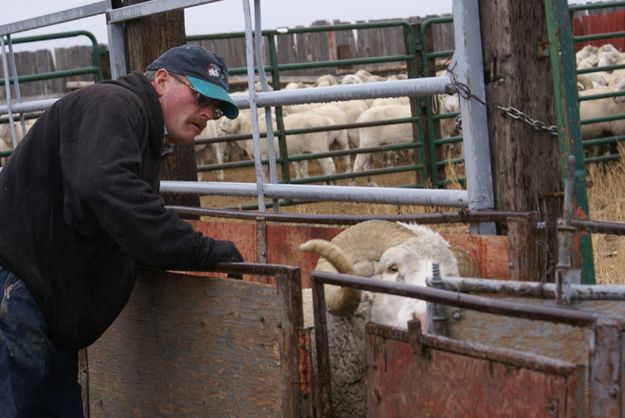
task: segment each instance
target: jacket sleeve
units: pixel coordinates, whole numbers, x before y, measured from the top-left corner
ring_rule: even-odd
[[[228,256],[219,242],[195,232],[190,225],[164,206],[164,202],[148,180],[158,180],[158,171],[160,164],[159,148],[150,143],[150,119],[140,100],[130,93],[111,92],[111,88],[103,88],[99,95],[92,94],[76,102],[70,102],[59,119],[61,140],[60,152],[65,193],[64,218],[74,229],[87,236],[109,235],[124,252],[140,263],[159,267],[183,269],[210,268]]]

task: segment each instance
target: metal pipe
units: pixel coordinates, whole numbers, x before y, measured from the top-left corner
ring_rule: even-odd
[[[366,187],[354,186],[306,185],[265,184],[263,189],[264,195],[270,198],[301,199],[343,201],[378,203],[407,204],[418,204],[432,206],[466,207],[467,201],[467,192],[462,190],[383,188],[378,189]],[[216,182],[167,181],[161,181],[161,191],[168,192],[210,194],[229,196],[256,196],[257,191],[255,185],[250,183]]]
[[[0,36],[26,31],[80,19],[105,13],[111,7],[110,0],[105,0],[82,6],[36,17],[7,24],[0,26]]]
[[[443,94],[451,81],[449,77],[427,77],[418,79],[396,80],[359,84],[343,85],[264,92],[257,93],[257,106],[274,106],[288,104],[297,104],[352,100],[353,99],[365,99],[383,97],[422,96],[436,94]],[[245,95],[232,95],[235,101],[239,107],[249,107],[249,101]]]
[[[596,321],[605,316],[593,312],[573,310],[564,308],[511,302],[464,294],[402,283],[391,283],[365,277],[318,271],[311,272],[311,278],[314,285],[323,284],[330,284],[383,293],[415,298],[437,303],[484,312],[528,319],[541,320],[556,323],[562,323],[580,326],[592,326]]]
[[[556,267],[555,277],[556,287],[556,302],[559,304],[567,304],[571,301],[569,285],[580,283],[574,277],[574,273],[571,269],[571,244],[573,239],[573,235],[576,229],[570,225],[573,216],[574,202],[574,186],[575,156],[569,155],[567,159],[567,164],[566,171],[567,175],[565,179],[563,212],[563,216],[558,221],[558,238],[559,242],[558,251],[558,263]]]
[[[254,0],[254,10],[255,16],[254,37],[256,57],[257,68],[263,93],[270,90],[265,71],[263,45],[261,17],[261,9],[260,0]],[[266,139],[267,143],[269,166],[269,183],[278,184],[276,162],[276,152],[274,144],[274,137],[271,107],[265,107],[265,123],[267,134]],[[273,208],[274,212],[279,212],[279,199],[273,199]]]
[[[488,209],[494,208],[494,197],[486,106],[474,99],[474,95],[485,102],[485,88],[484,84],[479,11],[478,0],[454,0],[453,7],[454,32],[456,49],[454,56],[454,63],[456,67],[458,81],[469,87],[472,96],[467,98],[460,95],[460,100],[463,129],[466,181],[466,185],[469,198],[469,209],[473,210]],[[489,234],[496,234],[495,224],[477,224],[472,226],[472,233]]]
[[[545,299],[550,299],[555,298],[556,292],[556,283],[529,282],[489,279],[454,277],[445,277],[440,284],[440,289],[463,293],[495,293],[502,296],[531,297]],[[625,300],[625,286],[619,285],[592,285],[572,284],[570,294],[572,300],[580,301],[587,300]]]

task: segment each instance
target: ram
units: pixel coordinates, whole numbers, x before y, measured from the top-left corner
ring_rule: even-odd
[[[460,251],[453,251],[441,235],[426,227],[417,225],[408,225],[385,221],[372,220],[357,224],[340,233],[330,241],[320,240],[310,240],[300,246],[301,251],[313,251],[321,256],[316,266],[317,270],[365,276],[395,282],[409,283],[423,286],[427,276],[431,275],[433,261],[439,263],[442,276],[477,276],[477,266],[469,256]],[[425,302],[416,299],[366,292],[351,288],[326,285],[324,289],[327,310],[328,338],[332,376],[332,401],[335,417],[365,416],[365,398],[364,375],[365,371],[364,342],[365,322],[372,321],[396,327],[406,328],[408,319],[418,318],[425,324]],[[303,295],[304,323],[309,326],[313,323],[311,290],[306,288]]]

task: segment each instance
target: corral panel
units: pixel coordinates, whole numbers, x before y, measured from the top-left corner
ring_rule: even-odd
[[[272,417],[283,416],[283,400],[289,384],[298,380],[295,376],[286,376],[281,359],[281,329],[286,325],[282,317],[284,305],[276,296],[276,287],[228,279],[217,279],[164,272],[150,272],[149,277],[139,277],[127,307],[109,330],[87,350],[89,417],[98,417]]]
[[[415,352],[414,347],[403,338],[399,340],[367,332],[367,400],[369,417],[440,417],[453,418],[468,417],[492,418],[569,417],[577,417],[583,400],[576,396],[583,378],[583,370],[574,368],[572,364],[561,364],[568,369],[568,374],[561,374],[533,366],[524,354],[507,351],[504,362],[488,347],[474,348],[470,354],[458,342],[457,353],[453,348],[444,350],[422,346]]]

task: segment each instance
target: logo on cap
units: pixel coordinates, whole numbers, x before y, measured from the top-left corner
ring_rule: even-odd
[[[212,63],[208,65],[208,75],[213,77],[220,78],[221,78],[221,72],[220,68],[216,65]]]

